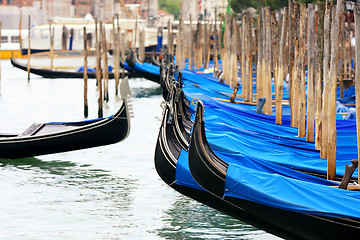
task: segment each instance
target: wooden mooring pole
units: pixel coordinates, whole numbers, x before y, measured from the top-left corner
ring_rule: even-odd
[[[301,62],[302,60],[300,56],[300,20],[299,22],[300,16],[300,4],[296,2],[294,4],[294,16],[295,21],[294,28],[295,26],[294,33],[294,68],[292,81],[291,88],[291,116],[293,124],[292,126],[296,128],[298,128],[299,120],[299,98],[301,71]]]
[[[284,12],[285,12],[282,16],[282,22],[279,49],[278,71],[276,82],[277,80],[276,89],[276,124],[282,125],[282,102],[284,74],[285,63],[284,58],[284,51],[286,38],[287,20],[288,11],[287,8],[284,8]]]
[[[101,41],[102,37],[101,30],[102,23],[100,20],[100,25],[98,30],[98,26],[97,19],[95,19],[95,24],[96,46],[96,74],[98,90],[99,94],[98,101],[98,116],[99,118],[103,117],[102,97],[102,81],[101,62]]]
[[[246,76],[247,69],[246,58],[248,51],[247,53],[248,39],[247,32],[248,23],[247,25],[248,19],[248,12],[246,12],[242,17],[242,25],[240,33],[240,37],[241,41],[239,41],[240,43],[240,50],[241,48],[240,55],[240,69],[241,83],[242,95],[245,100],[245,101],[249,102],[250,101],[249,92],[248,80]]]
[[[271,16],[270,7],[265,7],[265,57],[264,55],[265,68],[264,75],[265,79],[264,84],[265,82],[264,94],[266,101],[264,105],[264,113],[268,115],[272,115],[272,93],[271,72]]]
[[[328,133],[328,109],[329,101],[328,97],[329,93],[329,72],[330,50],[330,27],[332,7],[332,1],[326,1],[326,5],[324,19],[324,48],[323,71],[323,80],[322,113],[322,125],[321,150],[321,155],[320,153],[321,158],[327,158]]]
[[[248,22],[247,41],[247,60],[248,64],[247,68],[247,72],[248,92],[248,100],[249,102],[253,102],[253,61],[254,63],[253,54],[253,49],[255,45],[253,37],[253,20],[252,18],[248,18]],[[236,64],[236,68],[237,70],[237,62]],[[237,71],[236,70],[236,75],[237,75]]]
[[[189,18],[189,22],[188,39],[188,46],[189,44],[188,51],[189,65],[189,69],[192,70],[193,70],[193,32],[192,21],[192,17],[190,13]]]
[[[356,107],[356,119],[357,137],[357,141],[358,159],[360,159],[360,106],[360,44],[359,46],[360,40],[360,4],[358,1],[355,5],[354,11],[355,21],[355,42],[358,44],[355,44],[355,75]],[[360,168],[358,168],[358,182],[360,182]]]
[[[315,144],[315,148],[320,151],[321,147],[322,125],[322,120],[321,116],[322,112],[322,93],[323,73],[322,71],[324,51],[324,21],[325,7],[325,3],[318,3],[318,10],[317,33],[316,47],[315,72],[315,80],[316,90],[315,94],[316,98],[316,111],[315,115],[316,127],[315,131],[316,133]]]
[[[291,126],[294,127],[294,117],[293,90],[293,81],[294,77],[295,55],[295,19],[294,2],[291,0],[289,0],[288,20],[289,20],[288,24],[289,28],[288,35],[288,64],[289,84],[289,102],[291,110]]]
[[[307,121],[306,136],[306,140],[310,142],[314,142],[315,107],[315,94],[314,85],[315,63],[315,9],[315,5],[309,3],[308,8],[308,40],[307,44],[308,48],[308,78],[307,85],[308,89],[307,100]]]
[[[143,62],[145,61],[145,32],[143,29],[139,29],[139,45],[138,52],[139,60]]]
[[[215,77],[217,76],[217,72],[219,68],[218,59],[218,42],[217,25],[217,10],[215,7],[215,19],[214,28],[213,32],[214,32],[213,52],[214,56],[213,54],[214,68],[213,77]]]
[[[113,51],[114,67],[114,71],[115,89],[115,94],[118,95],[119,76],[119,66],[120,68],[119,59],[119,45],[118,36],[120,33],[120,31],[118,15],[117,15],[116,22],[114,17],[113,19],[113,29],[112,33],[113,41]]]
[[[109,100],[108,88],[109,74],[108,63],[108,59],[107,55],[108,51],[106,37],[105,25],[102,25],[101,30],[102,37],[102,41],[103,53],[103,73],[102,71],[104,82],[103,80],[104,86],[104,101],[108,102]]]
[[[83,73],[84,85],[84,117],[87,118],[88,116],[88,108],[87,91],[88,73],[87,69],[88,65],[87,56],[88,56],[87,43],[87,34],[86,27],[83,28],[84,36],[84,69]]]
[[[28,19],[28,42],[27,59],[27,69],[28,77],[28,81],[30,81],[30,56],[31,52],[30,50],[30,46],[31,40],[30,42],[31,37],[30,33],[31,25],[31,17],[29,14]]]
[[[49,32],[50,48],[50,68],[52,71],[53,67],[53,57],[54,41],[54,29],[51,28],[51,23],[49,23]]]
[[[329,87],[330,92],[328,110],[329,114],[328,127],[328,147],[327,151],[328,167],[328,172],[327,176],[329,180],[334,180],[336,176],[336,148],[337,142],[336,119],[336,98],[337,80],[338,58],[339,36],[340,20],[343,14],[344,4],[344,0],[338,0],[336,7],[336,16],[332,19],[331,34],[331,51]]]
[[[119,31],[119,35],[120,49],[120,55],[121,59],[124,59],[125,55],[126,43],[126,37],[125,33],[120,33],[120,29]],[[122,67],[121,78],[124,78],[125,76],[125,68],[123,68]]]
[[[256,72],[256,81],[257,99],[264,96],[263,95],[263,46],[264,41],[263,36],[263,24],[262,24],[264,16],[264,9],[260,7],[259,12],[258,21],[258,25],[257,30],[258,28],[257,36],[258,40],[257,41],[258,45],[257,49],[258,49],[257,59]]]

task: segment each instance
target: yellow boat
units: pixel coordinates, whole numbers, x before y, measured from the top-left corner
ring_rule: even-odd
[[[2,29],[1,32],[1,42],[0,55],[0,59],[10,59],[12,55],[14,58],[18,58],[22,56],[21,53],[20,43],[19,38],[19,30],[17,29]],[[26,30],[21,30],[23,35],[24,34]]]

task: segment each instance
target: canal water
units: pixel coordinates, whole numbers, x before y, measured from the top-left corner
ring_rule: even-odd
[[[276,237],[234,219],[182,195],[167,186],[159,177],[154,167],[154,150],[162,116],[160,105],[162,101],[160,86],[145,79],[130,79],[134,116],[131,120],[131,129],[129,137],[125,141],[112,145],[64,153],[10,160],[0,158],[0,239],[77,239],[228,239],[277,239]],[[33,123],[60,121],[76,121],[83,120],[83,81],[79,79],[45,79],[35,75],[28,81],[26,72],[12,67],[9,60],[1,60],[0,100],[0,133],[21,133]],[[90,79],[88,87],[89,118],[97,118],[97,88],[94,79]],[[104,104],[104,117],[113,114],[121,104],[120,98],[115,96],[113,79],[109,85],[110,102]]]

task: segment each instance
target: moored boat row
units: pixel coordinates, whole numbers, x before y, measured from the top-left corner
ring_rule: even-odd
[[[256,114],[254,108],[241,109],[234,104],[222,102],[210,96],[217,93],[208,89],[204,93],[205,82],[201,87],[188,83],[187,77],[180,73],[183,83],[173,85],[167,89],[170,100],[179,90],[193,103],[199,95],[205,102],[199,100],[195,107],[191,103],[189,111],[196,112],[196,116],[191,118],[195,121],[191,131],[191,138],[186,148],[178,135],[188,136],[185,131],[175,126],[182,119],[174,117],[183,114],[177,113],[172,99],[167,102],[164,109],[164,117],[159,133],[155,156],[155,166],[161,178],[170,186],[183,194],[239,219],[278,236],[288,239],[334,239],[344,236],[350,237],[359,234],[360,228],[359,214],[353,204],[359,201],[359,192],[339,189],[339,182],[330,181],[326,180],[326,171],[319,171],[322,167],[318,168],[320,161],[325,162],[319,157],[318,163],[312,166],[308,165],[308,169],[301,169],[316,155],[320,155],[318,150],[314,149],[314,144],[295,137],[296,133],[291,130],[290,123],[281,126],[275,131],[270,129],[276,126],[274,117]],[[259,136],[257,146],[252,146],[252,156],[245,146],[254,143],[239,142],[234,146],[229,143],[236,140],[240,135],[230,139],[225,136],[241,133]],[[339,135],[350,136],[354,128],[354,121],[345,121],[339,120]],[[355,144],[352,150],[343,156],[344,162],[350,163],[351,155],[356,156]],[[165,67],[167,72],[162,73],[161,80],[168,81],[171,76],[172,67]],[[243,114],[249,116],[233,121],[225,121]],[[344,175],[345,169],[345,165],[337,169],[340,177]],[[276,158],[283,158],[284,161],[273,161],[270,156],[277,152]],[[288,145],[292,148],[279,151],[275,146],[283,146]],[[230,130],[242,130],[231,134],[225,125],[231,125]],[[246,117],[254,123],[242,124],[239,120],[246,121]],[[297,166],[297,156],[303,163]],[[289,155],[285,153],[291,149],[295,151]],[[206,139],[208,135],[212,136],[210,142]],[[208,121],[204,121],[204,110]],[[347,151],[351,145],[347,140]],[[266,145],[271,142],[276,145]],[[278,135],[281,128],[282,135]],[[285,131],[290,131],[288,136]],[[184,85],[184,89],[178,88]],[[322,165],[326,168],[326,162]],[[176,76],[171,79],[176,80]],[[211,149],[215,147],[216,151]]]

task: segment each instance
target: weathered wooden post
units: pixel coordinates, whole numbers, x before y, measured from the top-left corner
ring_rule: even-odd
[[[350,26],[351,26],[351,21],[350,12],[348,18],[348,19],[349,35],[349,42],[348,59],[347,57],[348,65],[348,78],[351,79],[352,77],[352,73],[353,69],[352,64],[352,58],[353,54],[351,53],[353,52],[352,48],[353,48],[351,44],[351,40],[353,37],[353,32]]]
[[[223,62],[224,56],[224,50],[223,39],[224,38],[220,37],[224,35],[222,27],[222,24],[225,19],[224,15],[222,13],[220,18],[219,25],[219,31],[218,44],[219,48],[218,55],[219,57]],[[222,61],[222,67],[224,64]]]
[[[207,49],[207,53],[206,58],[207,58],[206,62],[207,60],[207,66],[208,64],[207,68],[209,68],[210,61],[212,52],[213,44],[213,40],[212,38],[213,34],[212,30],[213,31],[212,21],[208,21],[209,24],[208,29],[208,38]]]
[[[192,21],[192,19],[191,14],[189,14],[189,31],[188,40],[189,46],[188,50],[189,66],[189,70],[193,70],[193,39]]]
[[[199,69],[203,64],[203,38],[204,30],[203,25],[199,18],[198,23],[198,46],[197,50],[198,54],[198,64],[197,69]]]
[[[242,95],[245,100],[245,101],[249,101],[249,95],[248,82],[247,84],[248,79],[246,77],[246,73],[247,67],[246,63],[247,49],[246,50],[248,40],[247,35],[247,29],[248,25],[247,22],[248,12],[246,12],[242,17],[242,25],[240,33],[241,34],[239,38],[242,41],[238,41],[240,42],[241,51],[240,64],[241,82],[242,86],[241,87],[242,91]]]
[[[54,35],[54,31],[51,27],[51,23],[49,23],[49,32],[50,48],[50,62],[51,60],[50,67],[51,71],[53,68],[53,54],[54,42],[54,38],[53,33]]]
[[[334,180],[336,176],[336,148],[337,142],[336,119],[336,96],[337,80],[338,58],[339,37],[340,20],[342,16],[344,7],[344,0],[338,0],[336,7],[336,13],[335,17],[332,21],[331,38],[331,50],[330,73],[330,79],[329,83],[330,97],[328,108],[329,113],[328,130],[329,128],[328,143],[328,151],[327,155],[328,161],[328,179]]]
[[[102,85],[101,58],[101,50],[102,36],[101,31],[102,33],[102,23],[100,20],[100,25],[98,30],[97,18],[96,20],[95,18],[95,22],[96,26],[95,28],[96,40],[96,58],[97,56],[96,63],[97,61],[96,68],[97,83],[99,95],[98,100],[98,116],[99,118],[103,117],[103,113],[102,89]]]
[[[238,67],[237,69],[238,51],[237,44],[234,44],[237,40],[239,38],[238,33],[239,26],[238,26],[235,18],[233,18],[232,23],[232,37],[231,44],[232,42],[231,49],[231,81],[230,85],[233,89],[234,88],[237,86],[238,78]]]
[[[119,26],[118,17],[116,18],[116,22],[114,17],[113,16],[113,29],[112,33],[113,43],[113,51],[114,67],[114,71],[115,89],[115,94],[118,95],[119,74],[119,66],[120,68],[119,59],[119,46],[118,37],[117,37],[119,33]],[[116,24],[116,28],[115,26]]]
[[[136,17],[135,30],[134,38],[134,42],[133,46],[134,52],[136,55],[136,50],[135,52],[137,45],[136,47],[137,43],[137,38],[138,32],[137,34],[138,28],[138,16],[139,18],[138,14]]]
[[[224,60],[226,60],[226,61],[223,66],[224,72],[224,77],[225,83],[230,85],[231,81],[231,57],[231,22],[230,15],[226,13],[225,20],[225,55]]]
[[[126,37],[125,33],[121,33],[120,35],[119,33],[120,40],[119,40],[121,48],[120,53],[121,60],[122,59],[124,59],[125,53],[126,38],[125,35]],[[125,68],[122,69],[122,73],[121,77],[124,78],[125,76]],[[119,32],[120,34],[120,31]]]
[[[276,88],[276,124],[282,125],[282,102],[284,74],[285,63],[284,58],[284,51],[286,38],[287,18],[288,12],[287,8],[284,8],[284,14],[282,17],[282,25],[280,38],[279,49],[278,71],[277,77],[278,78],[274,80],[277,81]]]
[[[288,36],[288,63],[289,85],[289,102],[291,110],[291,126],[293,127],[295,126],[294,121],[294,113],[293,88],[293,84],[295,76],[294,77],[295,55],[295,31],[296,33],[295,24],[295,15],[294,2],[291,0],[289,0],[288,23],[289,27]]]
[[[213,77],[216,77],[217,75],[218,67],[219,69],[218,62],[218,43],[217,26],[217,10],[215,7],[215,16],[214,31],[213,29],[214,35],[213,53],[214,68]]]
[[[88,65],[87,58],[88,54],[87,45],[87,34],[86,27],[83,28],[84,36],[84,69],[83,73],[84,85],[84,117],[87,118],[88,116],[88,109],[87,92],[88,72],[87,69]]]
[[[108,63],[107,52],[108,52],[106,36],[105,26],[103,24],[102,29],[102,38],[103,56],[103,70],[104,88],[104,99],[107,103],[109,101],[108,86],[109,74]]]
[[[305,20],[306,12],[306,5],[301,3],[300,8],[300,44],[299,65],[300,76],[299,89],[299,95],[298,102],[299,106],[298,119],[298,136],[301,137],[305,137],[305,124],[306,120],[305,111],[306,100],[305,91],[305,56],[306,26]]]
[[[195,47],[196,51],[194,51],[194,66],[196,70],[199,66],[198,60],[199,50],[198,52],[199,44],[198,40],[199,34],[199,24],[200,24],[198,20],[197,24],[194,36],[195,36],[194,41],[194,49]]]
[[[209,21],[205,21],[204,26],[205,24],[204,31],[204,69],[207,69],[209,67],[210,55],[210,43],[211,29],[212,31],[211,25]]]
[[[354,10],[355,22],[355,43],[356,41],[355,48],[355,75],[354,82],[355,80],[356,102],[356,117],[357,139],[358,159],[360,159],[360,106],[360,44],[359,46],[360,40],[360,3],[358,0],[355,6]],[[360,180],[360,168],[358,168],[358,183]]]
[[[31,17],[29,14],[28,19],[28,42],[27,59],[27,67],[28,77],[28,81],[30,81],[30,56],[31,52],[30,50],[30,46],[31,40],[30,42],[31,34],[30,36],[31,22]]]
[[[120,76],[120,57],[122,60],[121,52],[122,42],[121,30],[119,20],[119,15],[117,15],[117,30],[116,39],[117,47],[116,45],[117,55],[117,71],[118,69],[117,75],[116,90],[116,95],[118,95],[119,88]]]
[[[248,64],[247,71],[248,91],[248,98],[249,102],[252,102],[253,100],[253,47],[255,44],[254,45],[253,34],[253,20],[254,19],[250,18],[248,20],[248,32],[247,36],[248,40],[247,59]],[[237,68],[237,63],[236,66]]]
[[[315,71],[315,80],[316,90],[315,94],[316,98],[316,111],[315,115],[316,127],[315,131],[316,133],[315,144],[315,148],[320,151],[321,146],[322,126],[321,122],[322,122],[321,116],[322,106],[322,85],[323,73],[322,73],[324,45],[324,21],[325,7],[325,3],[321,2],[322,3],[318,3],[318,14],[316,42],[316,48]]]
[[[341,45],[338,52],[339,64],[339,68],[338,73],[339,77],[340,89],[340,98],[343,98],[344,96],[344,83],[343,79],[344,73],[344,66],[345,48],[346,50],[345,43],[345,19],[343,16],[341,19],[340,27],[339,42],[339,46]]]
[[[145,61],[145,31],[140,29],[139,32],[139,56],[141,62]]]
[[[279,48],[279,25],[281,25],[281,20],[280,22],[279,20],[280,24],[278,24],[276,17],[275,11],[271,11],[270,15],[271,29],[271,72],[273,72],[274,82],[274,89],[276,89],[277,82],[278,68]]]
[[[263,34],[263,27],[264,9],[262,8],[259,9],[258,24],[258,32],[257,36],[258,38],[257,42],[258,44],[257,51],[258,49],[257,57],[256,76],[256,84],[257,96],[257,100],[261,97],[263,97],[263,80],[262,82],[263,76],[263,41],[264,43]]]
[[[62,32],[62,50],[66,50],[67,46],[67,31],[65,25],[63,25]]]
[[[167,41],[167,48],[170,54],[172,54],[171,49],[171,44],[172,40],[171,35],[171,27],[170,20],[168,20],[167,26],[168,30]]]
[[[301,63],[300,52],[300,20],[299,22],[300,16],[300,4],[296,2],[294,4],[294,12],[295,30],[294,35],[295,33],[294,42],[295,49],[294,54],[294,70],[291,88],[291,103],[292,105],[291,112],[293,124],[292,126],[296,128],[298,128],[299,120],[299,91],[300,85],[301,71],[300,67]]]
[[[322,125],[321,150],[321,158],[327,158],[328,136],[328,113],[329,97],[328,99],[329,93],[329,70],[330,48],[330,27],[332,7],[332,1],[326,1],[326,4],[324,20],[324,49],[323,72],[323,90],[322,113]]]
[[[266,101],[264,105],[264,113],[268,115],[272,115],[272,93],[271,72],[271,22],[270,11],[270,7],[266,6],[268,7],[265,7],[265,34],[266,38],[265,43],[265,75],[265,84],[264,95],[266,99]]]
[[[202,45],[203,53],[203,63],[204,65],[203,66],[205,70],[207,67],[207,53],[208,37],[208,26],[207,21],[204,21],[203,24],[203,31],[204,29],[203,36],[203,47]]]
[[[179,24],[177,37],[176,54],[176,63],[181,69],[182,67],[182,57],[183,59],[182,52],[183,52],[182,49],[183,45],[182,44],[182,39],[183,19],[181,18],[180,17]]]
[[[308,86],[307,105],[307,125],[306,140],[310,142],[314,142],[314,131],[315,99],[314,81],[315,65],[315,7],[313,4],[309,4],[308,7],[308,64],[308,81],[307,88]]]
[[[96,65],[96,80],[97,78],[96,85],[98,86],[100,80],[101,68],[101,59],[99,57],[100,53],[99,52],[99,34],[97,18],[95,16],[95,43]]]

